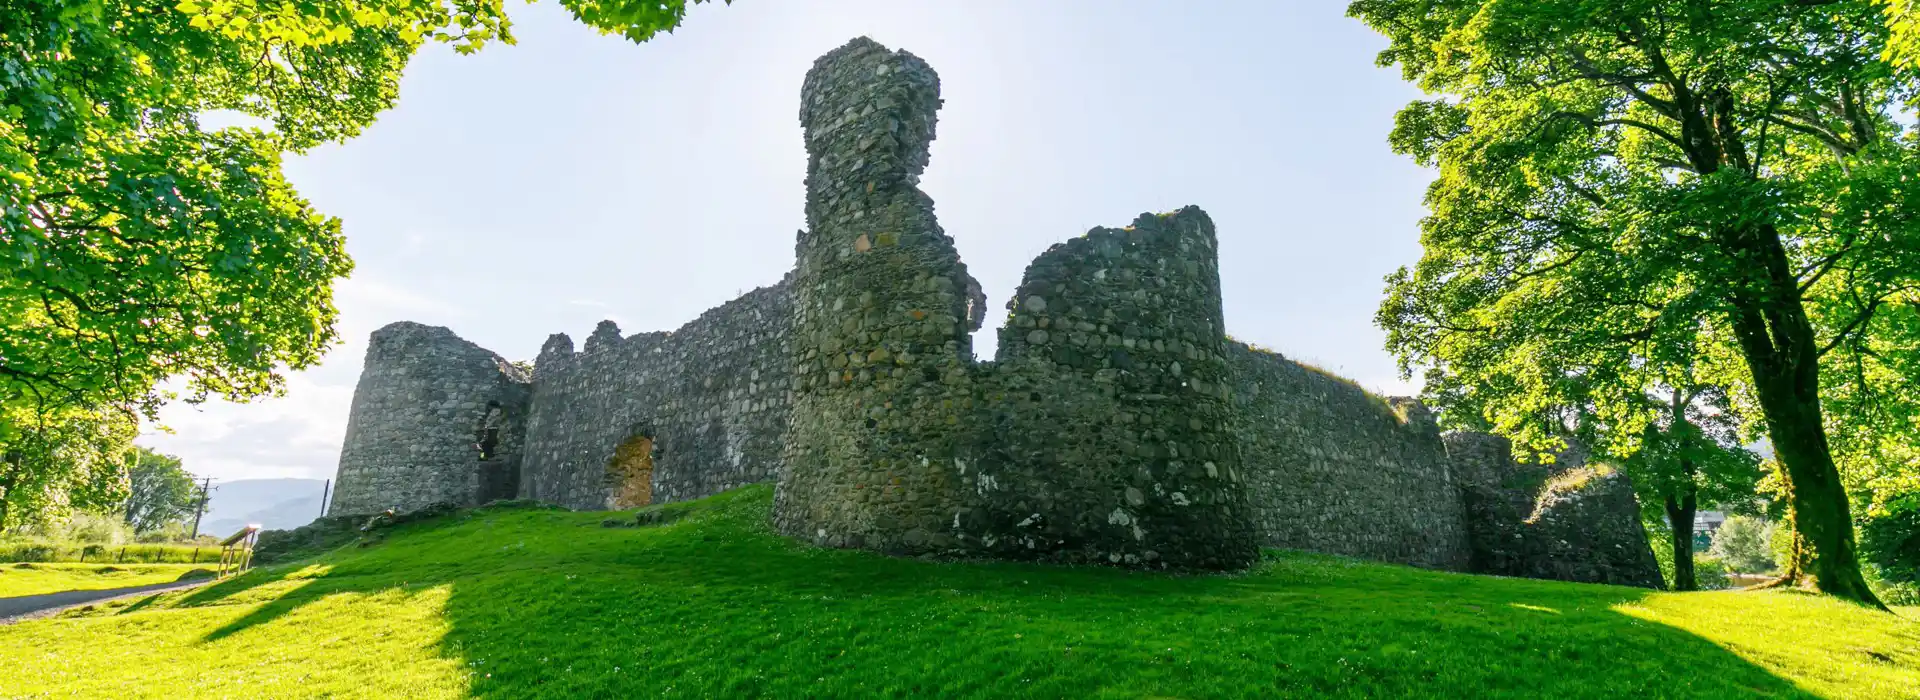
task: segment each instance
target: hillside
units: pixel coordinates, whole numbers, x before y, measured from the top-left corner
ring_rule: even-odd
[[[209,511],[202,519],[202,532],[218,536],[228,535],[249,524],[259,524],[268,529],[289,529],[305,525],[320,515],[322,493],[325,482],[315,479],[278,478],[274,479],[252,479],[216,484],[209,498]]]
[[[998,563],[943,563],[810,548],[768,534],[769,488],[762,485],[671,508],[686,517],[662,526],[601,528],[605,514],[496,507],[396,528],[380,543],[268,569],[210,587],[0,629],[0,696],[303,697],[709,697],[1026,696],[1037,697],[1506,696],[1545,697],[1920,697],[1920,623],[1826,599],[1790,593],[1661,593],[1625,588],[1447,574],[1319,556],[1274,553],[1255,571],[1239,576],[1178,576]]]

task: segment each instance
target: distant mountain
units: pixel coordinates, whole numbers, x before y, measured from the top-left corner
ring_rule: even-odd
[[[264,529],[279,530],[290,529],[307,524],[320,515],[322,494],[325,481],[312,479],[281,478],[244,480],[215,485],[210,497],[209,510],[202,520],[201,533],[219,536],[231,534],[250,524],[260,524]]]

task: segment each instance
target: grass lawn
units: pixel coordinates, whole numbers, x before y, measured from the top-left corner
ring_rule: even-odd
[[[487,509],[398,528],[384,542],[256,572],[205,588],[82,610],[0,629],[0,696],[159,697],[927,697],[1699,697],[1791,697],[1920,698],[1920,622],[1792,592],[1659,593],[1626,588],[1458,575],[1301,554],[1275,554],[1250,574],[1178,576],[1012,564],[941,563],[810,548],[771,535],[765,524],[771,489],[760,485],[681,506],[691,514],[671,524],[632,529],[602,529],[603,514],[527,509]]]
[[[213,574],[209,567],[184,564],[80,564],[58,563],[14,563],[0,565],[0,598],[34,595],[74,590],[92,590],[139,586],[177,581],[190,572],[203,572],[207,577]]]

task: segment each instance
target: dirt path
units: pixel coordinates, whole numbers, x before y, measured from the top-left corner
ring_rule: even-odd
[[[0,625],[49,616],[70,608],[113,599],[198,586],[215,580],[207,578],[122,588],[70,591],[38,595],[4,598],[0,598]]]

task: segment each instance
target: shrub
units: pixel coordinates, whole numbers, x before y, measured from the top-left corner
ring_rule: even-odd
[[[63,527],[60,539],[102,545],[115,545],[133,541],[132,529],[117,516],[83,512],[77,512],[70,517]]]
[[[1729,571],[1743,573],[1761,573],[1771,571],[1776,567],[1773,553],[1770,548],[1770,527],[1764,520],[1746,516],[1731,516],[1715,532],[1709,554],[1721,561]]]
[[[112,545],[67,543],[35,539],[0,542],[0,562],[76,562],[125,563],[202,563],[219,561],[220,551],[218,546],[166,544],[138,544]]]
[[[1694,558],[1696,581],[1700,590],[1717,590],[1731,588],[1731,583],[1728,577],[1728,568],[1722,560],[1710,554],[1696,554]]]
[[[187,540],[187,525],[183,523],[168,523],[154,529],[136,535],[135,541],[142,543],[179,543]]]
[[[1885,580],[1895,583],[1920,583],[1920,494],[1909,494],[1891,502],[1864,521],[1860,528],[1860,547],[1862,558],[1878,569]]]
[[[1865,567],[1869,584],[1875,594],[1884,604],[1892,606],[1911,606],[1920,607],[1920,582],[1912,581],[1897,581],[1887,579],[1879,569],[1870,564]]]
[[[1776,566],[1783,566],[1792,560],[1795,532],[1790,520],[1783,520],[1774,524],[1768,539],[1769,548]]]
[[[1642,519],[1648,538],[1648,542],[1661,573],[1662,580],[1670,590],[1674,586],[1675,578],[1672,545],[1672,534],[1663,516],[1659,517],[1648,516]]]

